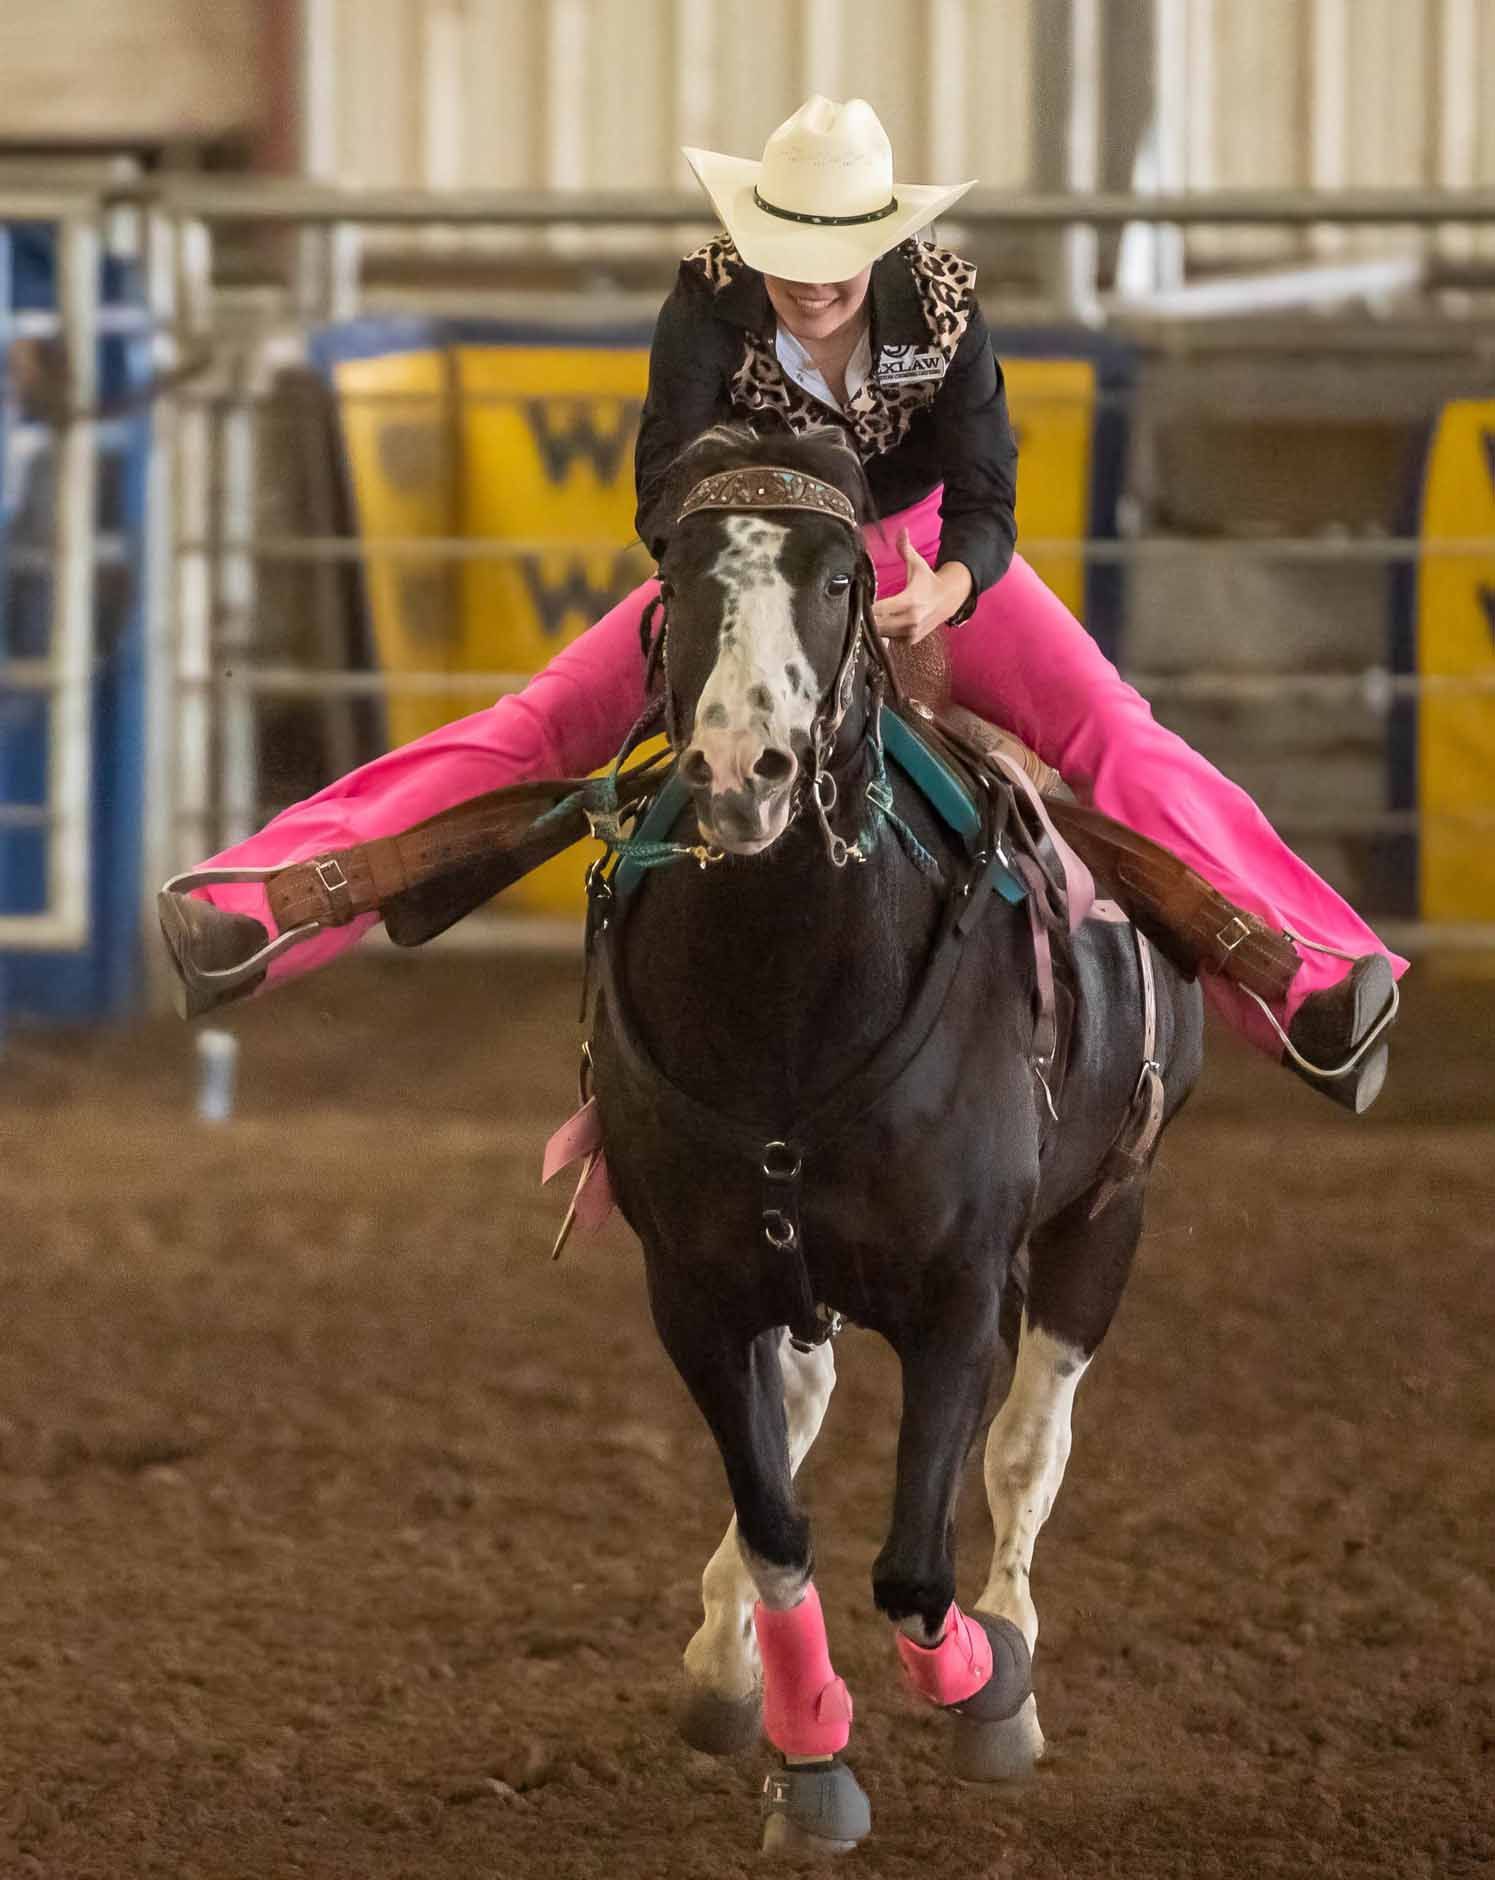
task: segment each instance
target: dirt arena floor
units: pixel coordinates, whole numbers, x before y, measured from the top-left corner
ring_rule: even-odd
[[[539,1147],[572,1095],[575,968],[569,961],[379,958],[348,963],[243,1013],[240,1111],[228,1127],[194,1122],[190,1036],[172,1020],[108,1038],[13,1037],[0,1067],[0,1879],[657,1880],[758,1874],[756,1802],[765,1756],[713,1764],[673,1735],[679,1654],[697,1619],[697,1578],[726,1518],[718,1461],[648,1326],[636,1249],[620,1229],[546,1261],[564,1199],[537,1188]],[[898,1390],[888,1353],[855,1331],[840,1344],[841,1387],[805,1476],[834,1648],[859,1706],[851,1758],[874,1802],[874,1832],[847,1871],[903,1879],[1346,1875],[1435,1880],[1495,1871],[1495,1076],[1495,980],[1462,985],[1425,970],[1413,984],[1390,1094],[1362,1125],[1221,1041],[1199,1098],[1167,1142],[1135,1283],[1079,1399],[1069,1480],[1037,1553],[1038,1692],[1052,1752],[1036,1777],[1007,1791],[957,1787],[947,1774],[945,1723],[906,1696],[867,1582],[888,1509]],[[974,1466],[963,1509],[962,1590],[979,1587],[987,1520]]]

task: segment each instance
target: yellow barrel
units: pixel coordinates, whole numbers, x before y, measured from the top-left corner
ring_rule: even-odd
[[[1423,484],[1416,603],[1416,669],[1423,678],[1473,680],[1495,688],[1495,399],[1453,401],[1443,408],[1432,437]],[[1431,690],[1421,694],[1417,710],[1416,796],[1421,814],[1419,853],[1420,910],[1430,922],[1495,920],[1495,848],[1488,820],[1495,811],[1495,693],[1494,689],[1453,695]],[[1439,543],[1467,545],[1482,538],[1490,552],[1439,554]]]
[[[495,556],[464,564],[461,649],[468,669],[532,674],[652,573],[652,561],[634,538],[633,453],[648,375],[648,345],[609,346],[562,342],[526,345],[459,345],[455,354],[458,390],[463,532],[498,544]],[[582,908],[582,877],[591,853],[573,849],[540,869],[505,894],[504,907],[560,912]]]

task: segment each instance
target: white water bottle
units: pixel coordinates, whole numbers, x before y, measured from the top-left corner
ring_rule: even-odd
[[[197,1058],[197,1116],[202,1122],[219,1123],[228,1121],[233,1115],[239,1042],[236,1034],[220,1029],[201,1029],[196,1036]]]

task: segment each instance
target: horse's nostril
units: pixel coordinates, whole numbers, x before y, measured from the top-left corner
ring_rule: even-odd
[[[712,773],[710,764],[703,752],[698,749],[692,749],[686,753],[681,763],[681,774],[687,784],[693,787],[706,787],[712,783]]]
[[[792,775],[796,762],[790,753],[771,748],[765,749],[754,764],[754,774],[760,781],[771,784],[783,783]]]

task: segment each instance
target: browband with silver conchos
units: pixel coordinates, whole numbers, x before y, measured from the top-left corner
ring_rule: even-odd
[[[799,509],[832,516],[855,530],[858,519],[854,505],[844,493],[828,483],[801,472],[777,466],[749,465],[710,475],[693,486],[682,503],[676,522],[700,510]]]

